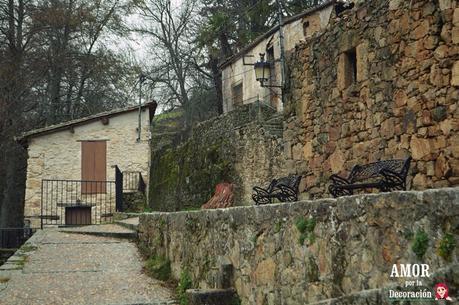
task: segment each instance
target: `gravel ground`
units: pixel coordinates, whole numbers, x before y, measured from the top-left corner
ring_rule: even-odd
[[[56,230],[48,229],[36,233],[21,250],[4,265],[0,267],[0,305],[71,304],[80,305],[89,304],[93,305],[174,304],[172,292],[158,281],[154,280],[142,273],[142,261],[135,244],[127,240],[114,238],[75,234],[70,234]]]

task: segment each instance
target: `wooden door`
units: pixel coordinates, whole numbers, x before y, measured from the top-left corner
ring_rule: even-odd
[[[81,180],[83,180],[81,188],[82,194],[89,194],[106,193],[106,145],[106,141],[83,141],[81,148],[82,155],[81,162]]]
[[[90,225],[91,223],[91,207],[66,207],[65,210],[65,224],[68,225]]]

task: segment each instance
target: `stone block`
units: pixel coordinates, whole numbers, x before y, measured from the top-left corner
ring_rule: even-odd
[[[341,150],[337,149],[329,158],[331,170],[334,174],[335,173],[339,172],[344,169],[345,157]]]
[[[451,38],[453,43],[455,44],[459,44],[459,26],[456,26],[452,28],[451,33]]]
[[[451,8],[452,6],[452,0],[439,0],[439,5],[441,10],[446,10]]]
[[[441,87],[446,86],[449,82],[449,75],[445,75],[442,73],[442,69],[437,64],[433,64],[435,65],[432,65],[430,75],[430,81],[434,86]],[[452,83],[453,85],[453,80]]]
[[[431,144],[430,140],[428,139],[419,138],[415,136],[414,135],[411,139],[410,144],[410,149],[412,153],[412,156],[414,160],[419,160],[426,156],[427,156],[432,153],[433,146]]]
[[[454,25],[455,26],[459,27],[459,8],[455,8],[453,15],[453,19],[452,22]]]
[[[303,155],[305,160],[309,160],[313,155],[313,150],[312,141],[308,141],[305,145],[303,149]]]
[[[395,10],[399,9],[400,6],[403,2],[403,0],[390,0],[389,3],[389,10]]]
[[[452,70],[451,85],[454,86],[459,86],[459,60],[454,63]]]
[[[451,174],[451,168],[447,160],[443,154],[441,154],[435,161],[434,173],[437,178],[441,178],[445,177],[448,178]]]
[[[364,42],[359,44],[356,48],[357,70],[357,80],[358,82],[366,80],[368,77],[368,42]]]
[[[253,277],[257,285],[265,285],[273,282],[274,280],[275,272],[276,268],[276,264],[273,258],[270,257],[265,260],[261,261],[256,268],[253,274]]]
[[[429,21],[427,20],[423,20],[414,30],[412,33],[413,37],[414,38],[418,40],[424,37],[429,33],[430,29]]]

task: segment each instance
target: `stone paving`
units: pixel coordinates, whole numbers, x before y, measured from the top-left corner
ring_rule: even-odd
[[[48,229],[38,232],[13,256],[0,269],[0,305],[40,305],[44,304],[107,305],[120,305],[175,304],[173,292],[158,281],[154,280],[142,273],[142,261],[135,244],[125,239],[77,234],[70,234],[53,229]]]
[[[126,219],[117,221],[117,223],[131,229],[136,230],[139,224],[139,217],[131,217]]]
[[[103,225],[91,225],[79,227],[75,227],[61,228],[59,230],[60,232],[73,233],[87,234],[103,236],[109,237],[132,238],[136,238],[137,232],[133,230],[120,225],[114,224],[105,224]]]

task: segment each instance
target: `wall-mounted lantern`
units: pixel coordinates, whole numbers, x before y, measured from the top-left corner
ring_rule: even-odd
[[[271,63],[264,60],[264,53],[260,53],[260,60],[255,63],[254,66],[256,78],[257,81],[260,82],[261,87],[273,87],[282,88],[282,86],[276,85],[270,85],[265,83],[269,81],[271,74],[270,76],[271,70]]]

